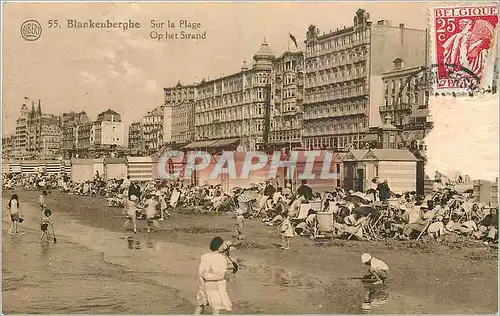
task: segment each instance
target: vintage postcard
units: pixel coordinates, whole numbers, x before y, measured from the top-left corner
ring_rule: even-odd
[[[2,314],[21,314],[485,314],[498,314],[498,177],[499,171],[498,2],[339,2],[108,2],[2,2],[2,237]]]

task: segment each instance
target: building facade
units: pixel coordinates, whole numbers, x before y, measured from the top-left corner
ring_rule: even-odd
[[[128,137],[128,143],[129,149],[130,149],[134,152],[141,153],[145,150],[144,141],[143,129],[142,122],[134,122],[129,126]]]
[[[274,60],[271,76],[271,100],[269,144],[276,148],[289,147],[302,147],[302,118],[305,82],[305,56],[303,52],[293,52],[287,51],[279,57]]]
[[[62,147],[62,133],[60,127],[60,117],[54,115],[43,113],[41,107],[41,102],[39,99],[35,108],[35,101],[32,101],[31,110],[29,110],[26,104],[22,104],[20,116],[16,121],[16,126],[15,143],[13,157],[20,159],[51,159],[60,154]],[[52,139],[58,139],[57,143]]]
[[[393,125],[400,129],[401,133],[401,142],[408,147],[412,147],[419,148],[422,144],[423,139],[432,127],[432,122],[428,108],[430,89],[430,85],[425,77],[427,74],[425,66],[405,67],[405,61],[401,58],[394,59],[394,68],[390,71],[386,72],[382,77],[384,88],[384,92],[379,109],[381,118],[390,118]]]
[[[239,143],[242,149],[251,150],[263,148],[268,141],[270,129],[271,72],[275,56],[264,40],[259,51],[253,56],[254,62],[253,66],[249,69],[245,63],[240,72],[213,80],[201,82],[198,86],[198,97],[195,104],[195,140],[200,141],[233,140]]]
[[[2,137],[2,159],[11,159],[15,158],[16,139],[16,135],[9,135],[11,136],[6,136]]]
[[[46,124],[42,125],[41,134],[41,142],[39,155],[38,159],[52,159],[57,157],[57,156],[62,154],[62,146],[63,136],[60,128],[55,121],[54,124]]]
[[[27,105],[23,104],[21,108],[20,116],[16,121],[15,143],[14,146],[14,158],[21,158],[26,155],[27,147],[27,120],[29,112]]]
[[[360,8],[356,13],[353,25],[332,32],[320,34],[319,30],[312,24],[306,34],[306,81],[305,85],[306,95],[304,106],[304,129],[303,140],[306,148],[325,148],[344,149],[353,144],[359,143],[370,126],[377,126],[382,123],[378,109],[383,88],[381,76],[392,68],[393,60],[398,57],[411,61],[410,67],[425,64],[427,43],[427,31],[406,28],[403,23],[394,27],[390,21],[383,20],[373,23],[369,21],[369,14]]]
[[[143,116],[142,121],[142,132],[144,143],[144,147],[147,153],[151,153],[156,152],[163,144],[164,117],[163,106],[160,106],[148,112]]]
[[[61,117],[61,126],[63,142],[63,149],[65,153],[81,148],[81,144],[78,142],[79,136],[80,126],[90,123],[90,120],[84,111],[78,113],[75,112],[63,113]]]
[[[114,147],[123,147],[125,143],[125,127],[120,114],[110,109],[109,109],[99,114],[97,120],[93,122],[92,127],[90,141],[91,147],[92,145],[96,148],[104,149]]]
[[[166,120],[166,124],[170,124],[170,128],[171,139],[167,142],[172,142],[180,144],[185,144],[194,140],[195,130],[195,101],[197,97],[197,89],[196,85],[188,85],[184,86],[179,83],[174,87],[164,89],[165,105],[169,112],[169,120]]]

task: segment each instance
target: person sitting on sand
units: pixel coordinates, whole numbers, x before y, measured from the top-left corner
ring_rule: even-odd
[[[203,313],[206,306],[210,306],[212,309],[212,314],[218,315],[221,310],[232,311],[232,305],[227,290],[228,266],[227,257],[221,253],[226,250],[223,246],[224,242],[222,238],[217,236],[210,242],[210,252],[204,254],[201,258],[198,273],[199,287],[196,297],[198,306],[195,311],[195,316]]]
[[[497,209],[495,208],[490,209],[490,214],[486,215],[479,223],[479,229],[476,235],[475,235],[478,239],[485,238],[486,242],[495,240],[498,233],[498,223],[499,225],[498,218]]]
[[[363,253],[361,257],[361,260],[363,264],[368,265],[370,266],[369,271],[368,269],[369,274],[373,276],[377,281],[373,284],[383,284],[388,277],[389,269],[388,265],[384,262],[383,261],[376,258],[367,253]]]

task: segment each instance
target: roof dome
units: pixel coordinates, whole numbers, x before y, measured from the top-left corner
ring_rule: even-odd
[[[264,39],[260,49],[259,50],[253,57],[253,58],[256,62],[258,59],[274,59],[275,57],[275,56],[268,46],[268,45],[265,39]]]

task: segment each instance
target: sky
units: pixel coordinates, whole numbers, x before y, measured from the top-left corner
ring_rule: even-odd
[[[297,38],[299,49],[304,49],[303,43],[308,26],[314,23],[321,32],[352,25],[356,9],[363,8],[369,12],[371,21],[391,20],[394,26],[402,23],[411,28],[425,29],[428,25],[428,3],[390,2],[362,2],[256,3],[3,3],[2,32],[3,37],[2,58],[3,65],[2,118],[2,130],[4,135],[15,133],[15,121],[25,97],[41,101],[43,112],[55,114],[74,111],[86,111],[91,120],[95,120],[98,113],[110,108],[122,114],[123,120],[127,124],[140,119],[146,112],[163,103],[163,88],[175,85],[179,82],[189,84],[196,80],[220,77],[239,71],[245,59],[251,65],[253,54],[258,51],[264,37],[275,55],[281,55],[290,44],[289,32]],[[150,22],[153,18],[162,22],[185,20],[202,23],[201,30],[207,32],[207,39],[196,41],[175,40],[161,41],[150,38]],[[141,23],[141,28],[124,31],[120,29],[66,29],[66,19],[93,20],[137,21]],[[26,41],[21,37],[20,28],[23,22],[29,19],[39,20],[43,30],[41,37],[35,41]],[[49,28],[49,20],[58,20],[62,28]]]

